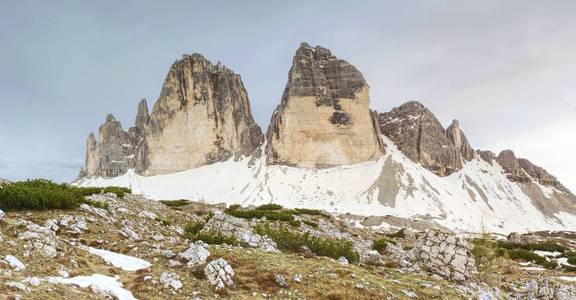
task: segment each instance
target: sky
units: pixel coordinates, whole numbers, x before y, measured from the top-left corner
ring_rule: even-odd
[[[371,88],[371,107],[379,111],[387,111],[409,100],[422,101],[447,127],[454,118],[459,120],[473,148],[499,151],[509,149],[546,169],[572,190],[576,191],[576,76],[576,1],[533,1],[529,0],[487,1],[435,0],[369,1],[67,1],[0,0],[0,177],[16,180],[42,177],[61,182],[74,180],[84,162],[86,138],[91,131],[96,131],[108,113],[113,113],[126,128],[133,124],[138,100],[146,97],[150,106],[156,101],[169,66],[184,53],[200,53],[215,63],[219,61],[241,75],[249,95],[254,117],[265,131],[273,111],[280,101],[294,53],[302,41],[332,49],[333,54],[352,63],[363,73]]]

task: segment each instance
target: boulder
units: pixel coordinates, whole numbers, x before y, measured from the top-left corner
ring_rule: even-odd
[[[470,278],[471,274],[476,272],[475,262],[471,245],[462,237],[458,237],[454,234],[433,230],[429,230],[419,237],[411,251],[411,255],[415,258],[415,262],[421,268],[429,272],[440,276],[448,280],[463,282]]]
[[[355,67],[346,61],[333,56],[330,50],[318,46],[314,48],[303,42],[294,56],[281,102],[274,112],[268,129],[266,150],[268,163],[289,165],[307,168],[323,168],[376,160],[384,153],[377,126],[369,108],[369,87],[362,75]]]
[[[204,270],[205,275],[209,282],[214,288],[217,291],[222,289],[226,287],[232,287],[234,284],[234,271],[230,265],[223,258],[219,258],[207,264]]]
[[[189,245],[188,249],[178,255],[179,258],[184,259],[189,267],[200,265],[205,263],[207,259],[210,255],[210,252],[203,246],[205,245],[202,241],[198,241]]]

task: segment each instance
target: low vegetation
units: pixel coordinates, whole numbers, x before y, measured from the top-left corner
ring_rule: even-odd
[[[372,249],[377,251],[380,253],[382,253],[387,248],[388,244],[395,244],[395,242],[385,238],[379,238],[374,240],[373,239]]]
[[[393,238],[404,238],[406,237],[405,228],[403,228],[398,231],[394,233],[388,234],[387,235],[388,237]]]
[[[191,201],[182,199],[180,200],[161,200],[160,202],[165,205],[169,207],[180,207],[188,205],[192,203]]]
[[[114,193],[122,198],[126,193],[130,193],[130,189],[118,187],[94,188],[84,188],[71,186],[67,184],[58,184],[49,180],[41,179],[30,180],[17,182],[4,186],[0,191],[0,209],[7,210],[20,210],[71,209],[78,207],[82,202],[92,206],[106,209],[109,206],[104,202],[85,200],[84,197],[94,194],[103,193]]]
[[[262,235],[266,235],[276,242],[277,246],[281,249],[298,252],[302,246],[306,246],[317,255],[330,257],[334,258],[345,257],[351,262],[359,262],[359,255],[353,248],[353,242],[349,240],[326,237],[318,237],[312,236],[308,233],[302,233],[291,230],[284,226],[280,226],[279,228],[273,228],[267,224],[258,224],[255,228],[256,233]]]
[[[505,258],[513,260],[518,260],[535,263],[547,269],[554,269],[558,267],[558,264],[554,261],[548,261],[546,258],[535,253],[532,251],[553,251],[570,253],[567,248],[555,242],[550,241],[528,244],[518,244],[505,241],[494,241],[487,238],[479,238],[472,241],[474,246],[473,253],[479,266],[484,268],[484,269],[490,265],[492,261],[498,258]],[[562,267],[566,269],[570,267],[564,266]]]
[[[294,221],[294,217],[290,210],[281,210],[277,209],[269,210],[259,208],[253,209],[243,209],[238,206],[234,205],[226,209],[225,213],[232,216],[245,219],[261,219],[265,217],[269,220],[278,221],[282,221],[289,222]]]
[[[198,241],[200,240],[208,244],[216,245],[225,244],[232,245],[236,245],[239,243],[238,239],[234,236],[226,235],[219,231],[201,231],[196,234],[192,236],[187,236],[190,240],[194,241]]]

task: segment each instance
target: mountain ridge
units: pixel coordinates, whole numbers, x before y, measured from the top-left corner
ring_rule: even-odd
[[[124,185],[155,199],[199,199],[209,202],[224,201],[230,204],[256,204],[279,202],[287,207],[308,205],[334,212],[428,218],[452,228],[459,226],[467,230],[477,230],[484,217],[489,215],[491,229],[515,231],[576,226],[576,196],[543,168],[523,158],[517,158],[511,150],[504,150],[497,155],[489,151],[473,149],[456,119],[446,128],[427,107],[416,101],[409,101],[387,112],[379,113],[370,109],[367,83],[361,73],[351,64],[334,56],[329,49],[302,43],[296,52],[281,102],[273,114],[265,137],[253,119],[247,94],[239,76],[219,63],[214,66],[199,54],[185,55],[170,68],[158,100],[149,115],[145,99],[139,103],[135,125],[125,132],[111,114],[100,128],[99,142],[92,133],[87,140],[86,167],[75,184],[86,186],[95,185]],[[230,177],[220,174],[228,172],[235,175]],[[179,184],[168,183],[169,177]],[[204,190],[208,185],[213,191]]]

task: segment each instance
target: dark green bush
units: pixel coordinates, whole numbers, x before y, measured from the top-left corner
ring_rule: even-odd
[[[192,202],[188,200],[180,199],[182,200],[161,200],[160,202],[167,206],[172,207],[180,207],[188,205]]]
[[[327,237],[316,237],[312,236],[308,233],[302,233],[290,230],[283,226],[276,228],[272,228],[267,224],[258,224],[255,228],[256,232],[261,235],[266,235],[276,242],[279,248],[292,251],[298,251],[302,246],[306,246],[317,255],[338,258],[342,256],[346,257],[351,262],[355,262],[359,261],[359,255],[353,248],[353,242],[345,239],[339,239]]]
[[[301,222],[297,220],[292,220],[294,221],[290,221],[289,224],[290,225],[294,227],[299,227],[301,226]]]
[[[185,230],[185,234],[191,237],[197,234],[201,231],[205,224],[204,222],[198,221],[197,222],[193,222],[186,225]]]
[[[298,208],[294,209],[299,213],[301,214],[312,215],[317,215],[322,216],[329,217],[329,216],[320,210],[312,209]]]
[[[318,223],[315,222],[310,220],[303,220],[302,222],[305,224],[315,228],[318,227]]]
[[[241,205],[237,204],[232,204],[234,205],[230,205],[227,209],[229,211],[231,211],[241,209]]]
[[[171,222],[169,220],[163,219],[159,217],[158,216],[155,220],[159,222],[164,226],[169,227],[167,226],[171,226]]]
[[[271,204],[266,204],[258,206],[256,209],[259,210],[280,210],[284,207],[282,206],[277,204],[269,203]]]
[[[69,209],[78,207],[83,198],[75,189],[65,184],[57,184],[49,180],[41,179],[23,181],[4,186],[0,191],[0,209],[7,210],[18,210],[29,209],[33,210],[54,209]]]
[[[499,247],[506,249],[519,249],[530,250],[534,251],[534,250],[554,252],[555,251],[563,253],[569,249],[553,241],[548,241],[530,244],[521,244],[513,243],[506,241],[498,241]]]
[[[106,211],[109,207],[109,205],[107,202],[101,201],[97,201],[85,199],[82,199],[81,202],[97,208],[106,209]]]
[[[123,187],[117,187],[111,186],[109,187],[105,187],[102,191],[102,193],[113,193],[117,195],[117,196],[121,198],[124,197],[125,194],[129,194],[131,193],[131,189]]]
[[[372,249],[377,251],[381,253],[381,252],[387,248],[388,244],[390,241],[386,239],[382,238],[374,240],[373,239]]]
[[[206,222],[208,222],[214,215],[215,214],[211,211],[208,211],[204,216],[205,223]]]
[[[265,217],[269,220],[273,220],[284,221],[289,222],[294,220],[294,216],[288,212],[284,211],[272,210],[250,210],[232,209],[228,208],[225,212],[230,215],[240,218],[249,219],[255,219],[253,218],[260,219]]]
[[[543,266],[547,262],[545,258],[532,252],[528,250],[522,249],[513,249],[511,250],[507,250],[507,251],[511,260],[522,260],[535,263]]]
[[[124,197],[124,195],[131,192],[132,191],[128,188],[120,187],[109,186],[111,187],[74,187],[70,186],[70,188],[76,191],[79,195],[84,196],[90,196],[95,194],[106,193],[113,193],[117,195],[119,197]]]
[[[200,232],[194,235],[189,237],[192,241],[196,241],[200,240],[208,244],[219,245],[221,244],[236,245],[238,244],[238,239],[234,236],[225,235],[218,231],[206,231]]]
[[[405,232],[405,228],[403,228],[398,231],[394,233],[388,234],[387,235],[388,237],[395,238],[403,238],[406,236]]]

